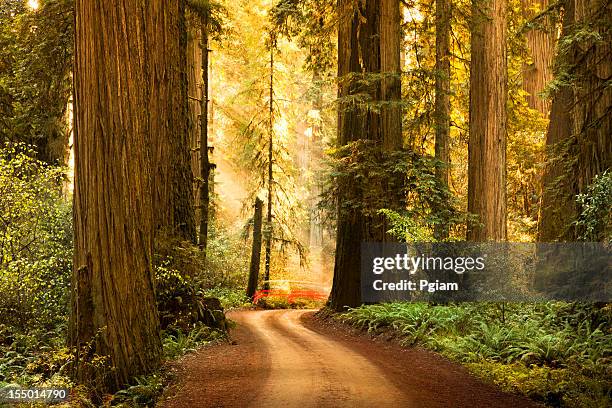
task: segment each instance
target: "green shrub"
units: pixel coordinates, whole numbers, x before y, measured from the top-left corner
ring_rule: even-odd
[[[24,145],[16,145],[0,149],[0,294],[0,323],[24,326],[42,325],[50,327],[66,319],[72,258],[72,244],[71,207],[69,202],[61,196],[61,184],[64,176],[63,169],[51,167],[33,158],[33,152]]]
[[[161,375],[156,374],[152,375],[138,377],[134,380],[134,384],[114,394],[110,402],[110,406],[127,408],[130,407],[153,407],[159,397],[162,393],[164,386],[164,379]]]
[[[207,288],[216,288],[221,287],[238,289],[239,288],[246,288],[248,276],[251,248],[245,242],[239,234],[234,235],[217,222],[216,222],[211,232],[207,248],[207,255],[205,269],[205,277],[207,284]]]
[[[24,333],[11,326],[0,325],[0,384],[17,383],[24,385],[36,385],[48,382],[61,376],[67,375],[66,370],[71,356],[64,343],[64,331],[62,327],[49,331],[32,329]]]
[[[578,195],[577,200],[580,210],[580,215],[575,223],[580,234],[579,238],[586,241],[612,241],[612,171],[607,171],[599,175],[596,175],[584,194]]]
[[[528,367],[520,363],[506,364],[491,362],[479,362],[466,364],[469,370],[480,377],[499,386],[502,390],[512,393],[520,393],[526,395],[532,399],[551,406],[579,408],[593,408],[610,406],[609,385],[603,380],[590,377],[569,368],[555,369],[548,367],[532,366]]]
[[[185,280],[181,284],[195,285],[200,289],[206,290],[219,287],[236,289],[246,287],[246,283],[250,257],[249,250],[238,236],[231,236],[228,232],[217,226],[209,240],[205,257],[201,250],[190,242],[181,241],[162,233],[158,234],[155,245],[155,266],[166,270],[160,272],[174,271]],[[171,287],[176,276],[158,275],[158,287],[165,284],[162,280],[169,276]]]
[[[161,233],[156,239],[154,266],[157,303],[163,328],[172,325],[178,326],[186,330],[194,323],[203,319],[211,297],[218,298],[221,302],[221,307],[226,308],[239,307],[248,302],[243,293],[246,283],[248,268],[248,255],[244,245],[237,237],[233,237],[217,226],[209,239],[206,255],[196,246],[189,242],[182,241]]]
[[[247,307],[252,305],[250,301],[246,296],[246,294],[243,288],[237,288],[218,287],[214,288],[208,289],[203,293],[208,297],[213,297],[219,299],[224,309],[226,310],[243,307]]]
[[[257,305],[265,309],[315,309],[321,307],[321,301],[305,298],[296,297],[289,300],[288,296],[273,296],[264,297],[258,301]]]
[[[179,329],[173,330],[166,330],[162,332],[162,338],[164,354],[166,358],[173,359],[193,351],[197,348],[203,345],[226,337],[226,333],[222,331],[214,329],[202,324],[197,324],[190,331],[186,332]]]

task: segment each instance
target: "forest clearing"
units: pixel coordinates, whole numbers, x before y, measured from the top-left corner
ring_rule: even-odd
[[[0,406],[111,407],[565,407],[591,408],[612,406],[612,0],[0,0]]]

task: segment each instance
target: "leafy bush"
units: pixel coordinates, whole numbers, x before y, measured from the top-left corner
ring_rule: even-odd
[[[0,364],[0,386],[17,383],[23,385],[38,386],[42,384],[53,383],[60,381],[66,381],[67,369],[71,356],[64,343],[64,331],[62,327],[49,331],[31,330],[27,333],[23,333],[13,327],[0,324]]]
[[[226,337],[226,332],[209,327],[200,323],[188,332],[185,332],[179,329],[175,330],[167,330],[162,332],[162,338],[164,354],[166,358],[173,359],[193,351],[197,348],[203,345]]]
[[[305,298],[296,297],[289,301],[289,298],[285,296],[276,296],[272,295],[261,299],[258,301],[257,305],[266,309],[313,309],[320,308],[322,303],[321,301]]]
[[[238,307],[244,305],[247,301],[242,291],[246,284],[247,263],[248,256],[237,237],[231,237],[218,228],[209,241],[206,258],[200,249],[191,243],[160,235],[156,241],[154,268],[156,285],[156,294],[162,327],[175,326],[187,331],[197,322],[208,322],[221,329],[225,325],[222,313],[224,308]]]
[[[578,195],[577,200],[581,212],[575,224],[578,228],[580,235],[580,239],[587,241],[612,241],[612,171],[606,171],[600,175],[596,175],[584,194]]]
[[[206,276],[207,288],[216,288],[220,287],[231,288],[246,288],[250,258],[250,247],[246,245],[240,234],[234,235],[216,221],[213,226],[207,247],[207,253],[205,269]]]
[[[71,206],[61,195],[61,185],[64,176],[63,169],[51,167],[33,158],[33,151],[24,145],[14,145],[0,149],[0,294],[0,323],[23,326],[43,324],[49,327],[64,320],[67,313],[72,256]]]
[[[492,362],[467,363],[468,370],[490,382],[494,383],[506,392],[523,394],[534,400],[556,407],[588,408],[605,407],[610,405],[609,393],[603,381],[592,378],[568,368],[555,369],[548,367],[532,366],[528,367],[521,363],[504,364]]]
[[[246,287],[247,274],[249,266],[250,252],[239,237],[231,235],[217,225],[209,240],[205,257],[200,249],[192,243],[178,240],[162,233],[156,238],[155,259],[155,264],[158,268],[162,268],[158,277],[158,290],[166,285],[165,278],[169,278],[168,289],[172,288],[177,282],[178,275],[183,278],[181,285],[193,285],[203,290],[221,287],[230,288],[241,288]]]
[[[164,386],[164,377],[158,374],[138,377],[134,380],[135,384],[117,392],[112,397],[110,404],[111,406],[127,408],[128,407],[153,407],[159,397],[162,393]]]
[[[337,317],[343,321],[370,332],[389,331],[398,335],[403,345],[420,345],[439,352],[451,359],[465,364],[476,373],[510,391],[522,393],[553,406],[574,407],[606,406],[609,401],[612,385],[609,380],[612,357],[612,333],[609,328],[612,317],[612,309],[589,304],[572,304],[551,302],[538,304],[468,304],[441,306],[434,306],[422,303],[403,303],[399,302],[359,307]]]
[[[212,288],[205,291],[205,296],[209,297],[213,297],[219,299],[223,308],[226,310],[236,308],[248,306],[252,305],[250,301],[246,296],[246,294],[243,288],[233,289],[235,288],[219,287],[215,287],[217,288]]]

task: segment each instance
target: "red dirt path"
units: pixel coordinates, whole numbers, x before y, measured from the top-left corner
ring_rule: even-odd
[[[176,365],[177,383],[166,392],[166,396],[159,406],[164,408],[215,407],[234,408],[256,407],[281,408],[351,408],[356,407],[433,408],[441,407],[466,408],[529,408],[538,406],[525,398],[504,393],[493,386],[479,381],[464,368],[433,353],[420,349],[405,349],[390,341],[377,341],[341,326],[326,323],[314,317],[312,312],[300,310],[275,310],[271,311],[242,311],[230,313],[229,317],[237,322],[237,327],[230,332],[235,345],[225,343],[205,348],[180,360]]]

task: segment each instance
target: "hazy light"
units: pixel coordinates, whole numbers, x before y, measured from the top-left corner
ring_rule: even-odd
[[[280,117],[275,121],[274,126],[274,130],[275,134],[281,142],[287,142],[288,138],[289,130],[289,125],[287,119],[284,117]]]
[[[36,10],[39,8],[40,4],[39,5],[39,0],[28,0],[27,5],[31,10]]]
[[[315,120],[321,120],[321,115],[320,110],[314,109],[313,110],[309,110],[308,115],[309,118]]]

